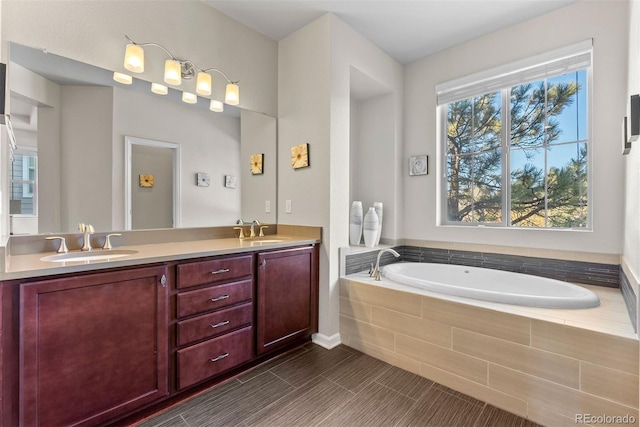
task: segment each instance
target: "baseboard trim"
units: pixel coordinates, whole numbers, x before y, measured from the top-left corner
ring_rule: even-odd
[[[312,342],[325,348],[330,350],[336,347],[341,344],[340,334],[338,333],[331,336],[327,336],[321,333],[317,333],[312,336]]]

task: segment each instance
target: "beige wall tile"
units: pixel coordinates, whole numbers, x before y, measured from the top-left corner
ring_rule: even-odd
[[[351,282],[349,292],[350,298],[358,301],[415,316],[420,316],[421,312],[421,307],[420,298],[414,294],[385,288],[369,284],[365,284],[356,282]]]
[[[412,359],[375,345],[356,339],[350,340],[349,344],[343,343],[370,356],[386,362],[392,365],[413,373],[420,376],[420,363]]]
[[[512,368],[520,371],[577,389],[579,388],[580,365],[578,360],[558,355],[526,346],[467,331],[453,328],[453,350],[461,352],[475,357]]]
[[[420,364],[420,375],[437,382],[450,388],[515,414],[525,417],[527,416],[527,405],[525,401],[514,397],[473,381],[466,379],[429,365]]]
[[[364,322],[371,323],[371,306],[367,304],[353,300],[341,297],[340,300],[340,315],[347,316]]]
[[[425,341],[447,348],[451,348],[451,327],[438,322],[436,322],[377,307],[373,307],[371,313],[371,323],[380,327]]]
[[[530,344],[530,319],[523,317],[482,308],[451,302],[429,297],[422,297],[422,317],[431,320],[450,325],[461,329],[465,329],[487,335],[526,345]]]
[[[351,281],[349,280],[344,278],[340,278],[339,281],[339,295],[340,297],[349,298],[349,293],[350,285]]]
[[[639,377],[616,370],[585,362],[581,362],[581,380],[580,389],[585,392],[601,397],[612,400],[638,409],[639,397]]]
[[[574,327],[532,320],[532,332],[531,346],[537,348],[619,370],[636,375],[638,374],[638,340],[609,335]]]
[[[394,350],[394,334],[391,332],[381,328],[362,322],[356,320],[352,318],[344,316],[340,316],[340,336],[345,338],[345,342],[348,346],[351,339],[356,339],[373,344],[377,346],[391,350]]]
[[[419,340],[399,334],[396,334],[396,352],[413,359],[432,366],[452,373],[482,384],[487,384],[487,362],[479,359]]]
[[[589,427],[589,424],[576,424],[575,417],[569,417],[550,410],[547,408],[538,404],[528,404],[528,413],[527,418],[535,422],[544,426],[563,427]]]
[[[489,386],[502,392],[527,401],[528,403],[542,406],[570,418],[574,418],[576,414],[605,414],[611,416],[619,416],[630,415],[638,419],[638,409],[626,406],[585,393],[545,380],[494,364],[489,364]]]

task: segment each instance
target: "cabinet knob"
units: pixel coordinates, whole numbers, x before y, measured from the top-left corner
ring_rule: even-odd
[[[229,353],[224,353],[214,358],[211,358],[210,360],[211,362],[215,362],[225,358],[229,356]]]
[[[229,298],[229,296],[230,295],[226,294],[211,299],[212,302],[214,302],[226,299],[227,298]]]
[[[167,280],[166,276],[163,274],[160,280],[161,285],[164,287],[166,286]]]

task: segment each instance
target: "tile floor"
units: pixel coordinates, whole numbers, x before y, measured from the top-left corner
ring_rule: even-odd
[[[329,350],[309,343],[303,348],[268,363],[233,380],[169,409],[142,423],[139,427],[268,426],[287,427],[326,426],[365,427],[385,426],[536,427],[536,424],[421,377],[395,367],[345,346]]]

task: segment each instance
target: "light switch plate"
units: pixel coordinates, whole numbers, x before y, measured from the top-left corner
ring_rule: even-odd
[[[196,176],[196,182],[197,186],[208,187],[210,184],[210,178],[209,174],[205,173],[197,173]]]

